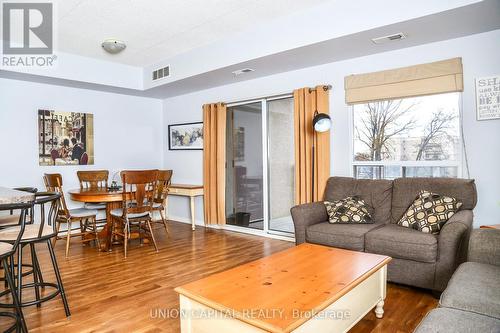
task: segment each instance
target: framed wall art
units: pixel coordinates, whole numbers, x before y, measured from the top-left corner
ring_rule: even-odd
[[[168,135],[169,150],[203,150],[203,122],[196,122],[192,123],[173,124],[168,126]]]
[[[38,128],[39,166],[87,165],[94,165],[94,119],[93,114],[38,109]]]
[[[500,119],[500,75],[495,76],[479,78],[476,78],[476,104],[477,120],[483,120]]]

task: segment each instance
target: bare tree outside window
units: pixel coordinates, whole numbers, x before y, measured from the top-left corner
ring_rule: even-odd
[[[359,157],[367,160],[378,161],[382,160],[383,154],[390,158],[391,154],[390,139],[398,135],[404,134],[410,129],[414,128],[414,119],[406,117],[412,110],[415,104],[403,105],[403,100],[389,100],[370,103],[365,104],[364,115],[360,117],[360,123],[355,125],[356,136],[358,140],[365,144],[368,149],[369,153],[361,153]]]
[[[438,146],[440,150],[444,155],[444,151],[442,148],[442,141],[443,137],[449,137],[448,131],[453,127],[453,121],[458,117],[453,113],[447,113],[444,109],[440,108],[437,112],[434,112],[432,118],[428,124],[425,128],[425,133],[418,148],[418,152],[415,160],[422,160],[423,155],[426,150],[430,147],[433,142],[437,142]]]
[[[460,157],[459,112],[459,93],[451,93],[428,96],[372,102],[353,106],[354,116],[354,153],[353,158],[355,169],[355,176],[367,178],[391,178],[409,176],[422,177],[457,176]]]

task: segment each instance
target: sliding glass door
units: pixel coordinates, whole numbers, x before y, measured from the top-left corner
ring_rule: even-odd
[[[264,230],[263,165],[262,122],[262,102],[230,106],[227,111],[226,152],[226,224],[256,229]]]
[[[293,233],[294,229],[292,220],[290,214],[290,208],[294,205],[295,187],[294,177],[295,172],[294,137],[294,129],[293,98],[289,97],[267,101],[267,116],[268,160],[269,208],[269,232],[273,231],[289,233]]]
[[[293,225],[290,215],[290,209],[294,204],[294,137],[293,98],[289,96],[282,96],[271,99],[262,99],[249,102],[229,104],[227,111],[226,144],[226,222],[229,228],[288,236],[293,235]]]

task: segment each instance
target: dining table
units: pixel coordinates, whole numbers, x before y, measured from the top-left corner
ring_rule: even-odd
[[[111,214],[111,210],[122,207],[123,199],[123,189],[114,189],[101,187],[103,188],[85,188],[68,190],[71,200],[79,202],[90,203],[106,203],[106,223],[103,229],[98,233],[98,237],[105,240],[101,247],[101,250],[106,252],[111,250],[112,241],[112,229],[114,218]],[[127,200],[132,197],[132,192],[126,192]]]

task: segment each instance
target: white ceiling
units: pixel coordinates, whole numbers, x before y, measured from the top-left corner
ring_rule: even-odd
[[[327,0],[123,0],[56,0],[57,27],[57,47],[59,51],[136,66],[143,67],[216,41],[247,29],[253,26],[318,4]],[[114,38],[124,40],[128,49],[117,55],[109,55],[101,49],[100,44],[105,38]]]

